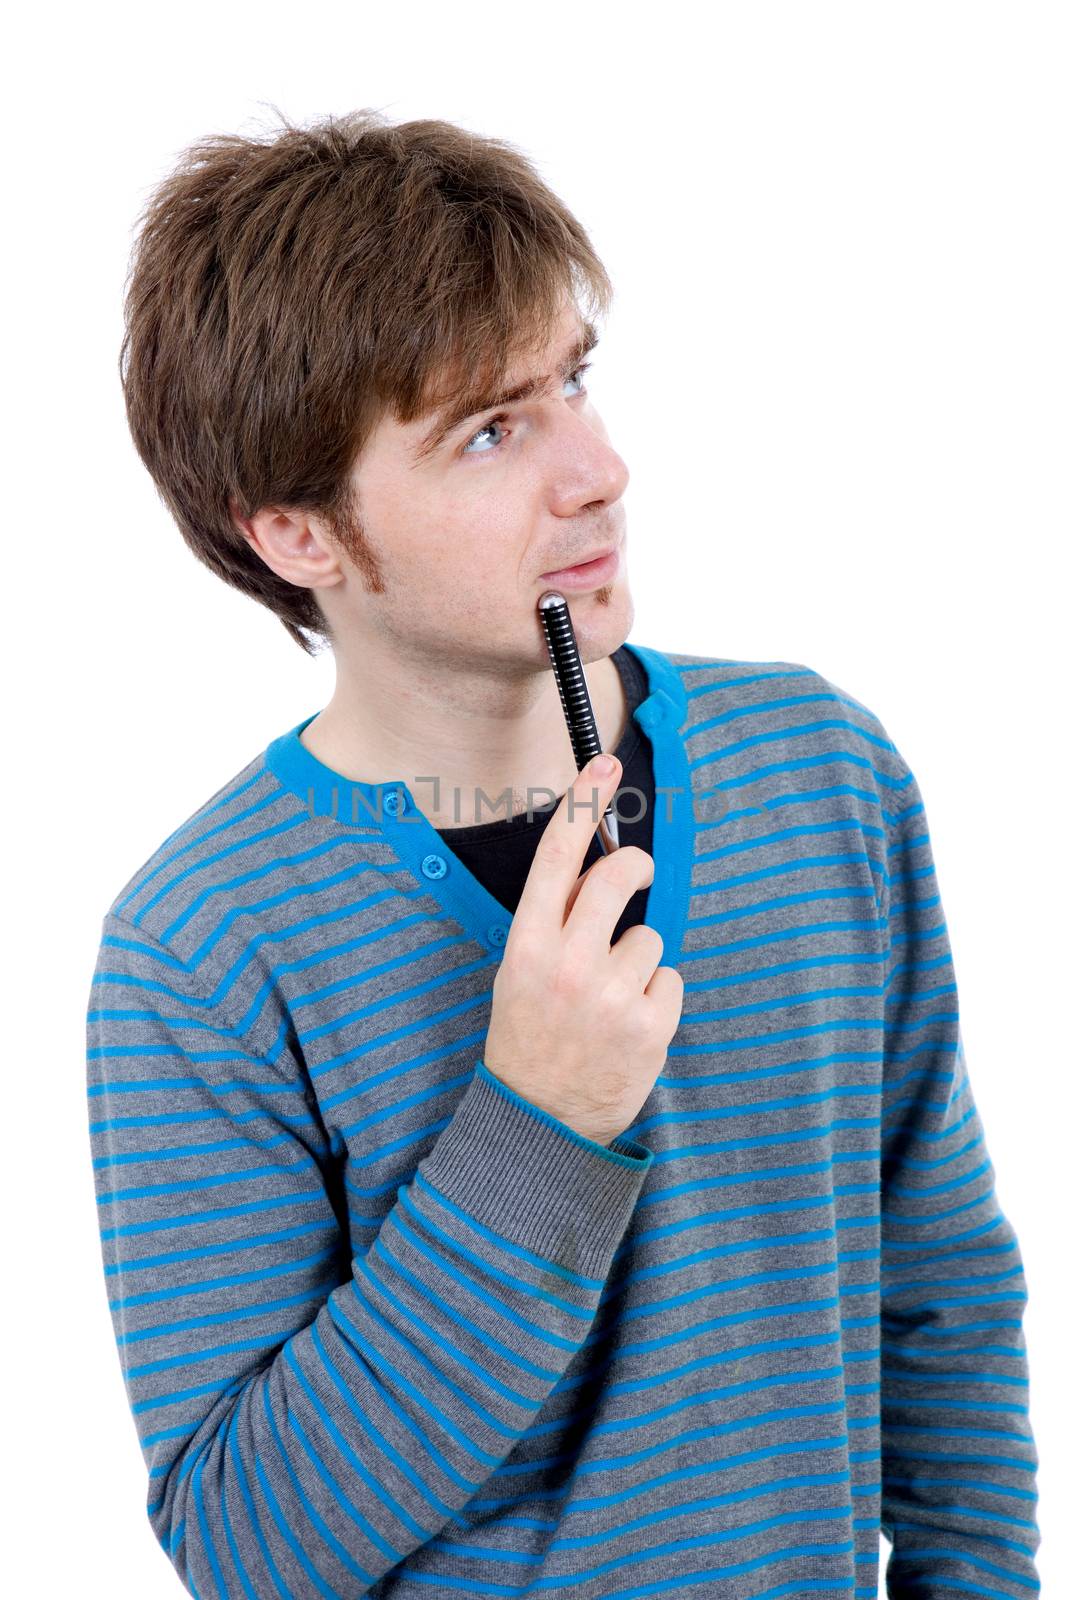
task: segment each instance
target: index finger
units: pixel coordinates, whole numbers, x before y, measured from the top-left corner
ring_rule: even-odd
[[[548,926],[562,932],[568,898],[580,873],[592,836],[614,791],[623,766],[616,757],[607,757],[614,765],[609,773],[593,772],[598,756],[584,767],[560,802],[545,829],[533,858],[522,895],[513,915],[512,928]]]

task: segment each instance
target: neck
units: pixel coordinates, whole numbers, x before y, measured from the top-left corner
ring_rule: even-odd
[[[508,791],[513,816],[554,804],[576,780],[576,765],[554,675],[550,667],[505,680],[484,673],[444,674],[404,663],[368,662],[364,654],[357,675],[344,671],[339,657],[337,685],[329,703],[301,734],[301,742],[326,766],[345,777],[373,785],[398,780],[405,782],[420,810],[434,828],[445,829],[493,822],[508,817]],[[608,654],[584,666],[590,698],[603,749],[613,751],[620,745],[629,719],[625,691],[615,663]]]

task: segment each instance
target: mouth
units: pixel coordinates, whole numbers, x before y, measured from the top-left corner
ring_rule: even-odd
[[[575,570],[580,566],[591,564],[595,560],[601,559],[615,550],[618,546],[608,545],[597,549],[562,569],[555,569],[551,572],[541,574],[546,577],[553,576],[558,572]]]
[[[540,574],[541,580],[560,586],[593,587],[610,580],[618,570],[620,546],[609,546],[594,552],[571,566]]]

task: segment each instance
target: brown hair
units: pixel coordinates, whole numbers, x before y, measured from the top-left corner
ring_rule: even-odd
[[[127,282],[120,372],[132,441],[189,547],[219,577],[272,610],[304,651],[315,655],[314,635],[331,636],[313,591],[287,582],[268,567],[233,520],[271,504],[319,516],[374,588],[381,585],[374,553],[365,540],[348,476],[386,408],[404,425],[480,385],[492,393],[503,381],[513,348],[548,342],[562,299],[579,301],[584,288],[598,317],[613,300],[610,281],[584,230],[515,147],[435,119],[391,125],[375,110],[360,110],[301,128],[288,123],[268,141],[233,135],[212,135],[190,146],[145,205]]]

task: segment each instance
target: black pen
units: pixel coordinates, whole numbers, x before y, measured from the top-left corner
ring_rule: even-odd
[[[568,605],[563,594],[550,589],[539,597],[538,608],[576,762],[579,772],[602,750],[588,691],[583,667],[577,647]],[[603,853],[608,854],[620,848],[617,814],[610,799],[596,827]]]

